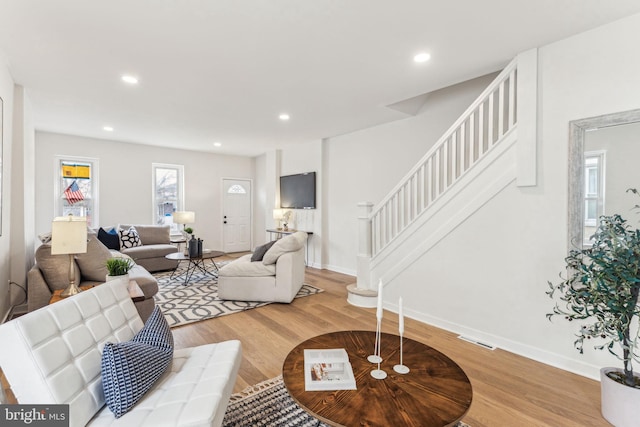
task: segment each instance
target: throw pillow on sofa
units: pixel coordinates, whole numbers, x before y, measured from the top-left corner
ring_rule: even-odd
[[[156,307],[141,330],[130,341],[117,343],[106,343],[103,350],[101,366],[101,372],[105,403],[118,419],[135,405],[163,374],[171,363],[173,356],[173,338],[168,324],[159,308]]]
[[[109,249],[116,250],[120,250],[120,239],[116,230],[115,229],[111,229],[108,231],[100,227],[98,231],[98,235],[97,236],[100,241]]]
[[[69,255],[51,255],[51,244],[43,244],[36,249],[35,256],[35,260],[48,286],[51,290],[64,289],[69,286],[69,264],[71,261]],[[77,284],[81,275],[77,262],[74,262],[74,273]]]
[[[142,246],[142,243],[135,227],[132,226],[125,230],[121,228],[120,233],[121,246],[123,249],[135,247]]]
[[[262,261],[264,265],[274,264],[281,255],[288,252],[293,252],[298,250],[304,246],[307,238],[307,233],[299,231],[277,240],[276,242],[265,254]]]
[[[271,241],[261,246],[257,246],[254,251],[251,258],[251,262],[262,261],[265,254],[276,242],[277,241]]]
[[[76,259],[83,279],[95,281],[104,282],[108,273],[106,261],[113,256],[109,250],[97,237],[93,236],[89,240],[87,244],[87,252],[83,254],[77,254]]]

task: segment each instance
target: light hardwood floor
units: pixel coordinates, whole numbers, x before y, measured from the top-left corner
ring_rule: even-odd
[[[493,351],[459,340],[455,334],[409,319],[405,319],[405,335],[439,350],[458,363],[469,377],[473,388],[473,401],[469,411],[463,420],[473,427],[532,427],[536,426],[565,427],[610,426],[600,415],[599,383],[498,349]],[[375,330],[375,309],[358,308],[347,303],[346,285],[354,282],[354,277],[325,270],[307,268],[306,281],[325,290],[320,294],[295,300],[290,304],[274,304],[240,313],[178,327],[173,329],[176,348],[192,346],[231,339],[240,339],[243,349],[243,359],[235,387],[236,391],[281,374],[282,365],[288,352],[300,342],[317,335],[338,330]],[[386,311],[383,323],[383,332],[397,333],[397,314]]]

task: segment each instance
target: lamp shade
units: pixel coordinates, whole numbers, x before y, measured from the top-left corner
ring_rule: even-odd
[[[174,223],[183,224],[191,224],[195,222],[195,212],[191,211],[175,211],[177,212],[173,212],[173,221]]]
[[[73,254],[86,253],[87,249],[87,224],[86,217],[79,217],[70,215],[66,217],[56,217],[52,223],[52,231],[51,252],[53,255],[62,254]]]
[[[273,212],[273,219],[277,220],[281,220],[283,216],[284,210],[282,209],[274,209]]]

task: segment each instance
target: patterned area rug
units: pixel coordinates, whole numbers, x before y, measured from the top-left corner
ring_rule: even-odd
[[[223,420],[223,427],[327,427],[329,426],[306,412],[295,403],[287,391],[280,376],[250,387],[239,393],[232,395]],[[455,427],[469,427],[468,425],[459,421]]]
[[[218,298],[217,293],[217,274],[210,275],[199,272],[194,273],[186,287],[183,283],[184,278],[179,276],[181,272],[179,269],[171,280],[172,272],[155,273],[154,276],[158,281],[159,290],[155,297],[156,303],[161,309],[171,327],[181,326],[190,323],[235,313],[267,305],[271,303],[264,302],[225,301]],[[323,292],[321,289],[305,283],[297,294],[296,298],[308,296]],[[216,263],[221,266],[225,263]]]

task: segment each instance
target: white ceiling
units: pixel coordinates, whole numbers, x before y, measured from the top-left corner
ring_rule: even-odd
[[[518,53],[639,12],[639,0],[243,0],[0,0],[0,49],[16,83],[27,88],[38,130],[163,146],[240,155],[257,155],[278,147],[330,137],[406,117],[403,113],[386,106],[503,68]],[[134,87],[121,83],[120,76],[126,73],[138,76],[141,82]],[[430,52],[432,60],[416,65],[411,58],[420,51]],[[287,123],[277,119],[283,111],[292,117]],[[104,125],[114,126],[114,132],[104,132]]]

